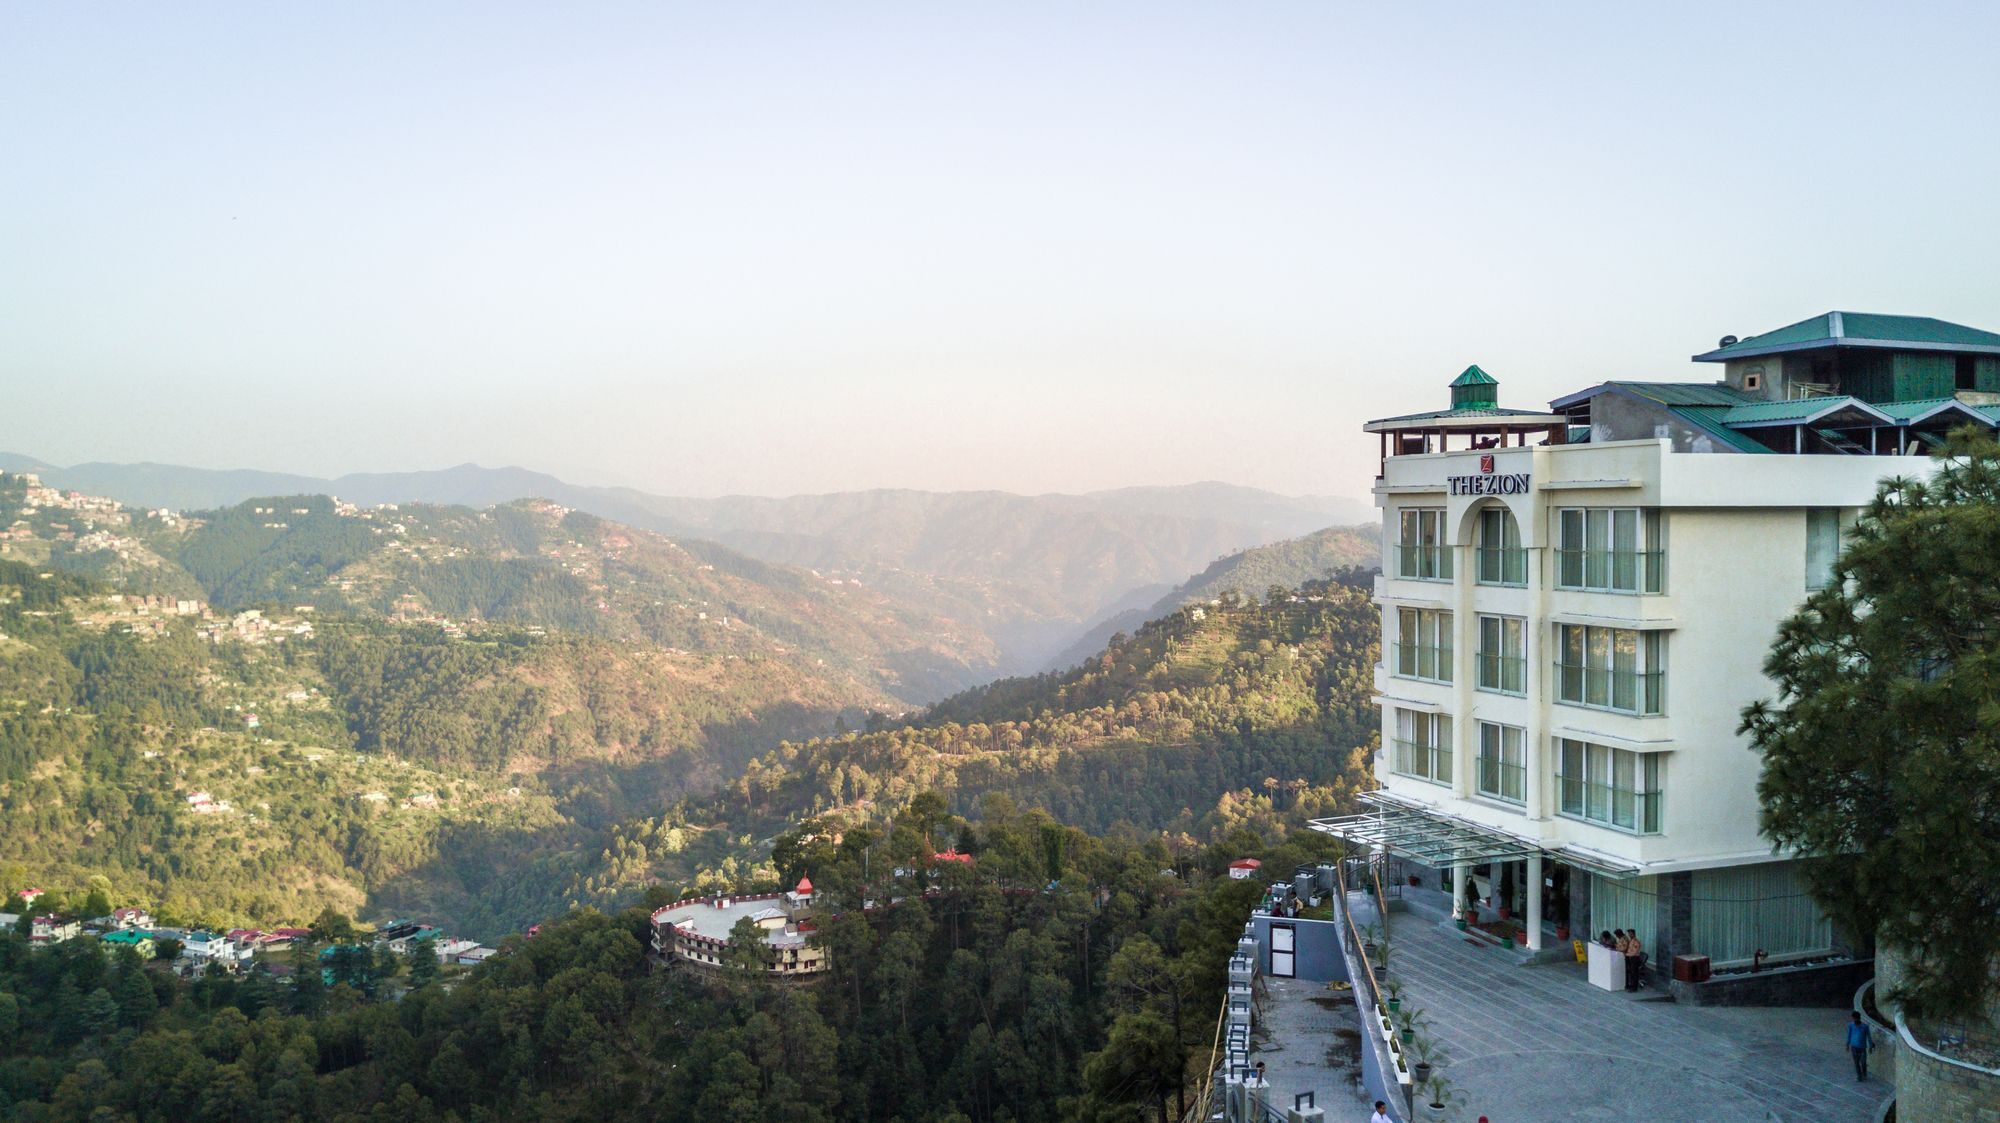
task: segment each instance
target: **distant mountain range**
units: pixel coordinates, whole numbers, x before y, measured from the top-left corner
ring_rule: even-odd
[[[528,469],[465,465],[437,471],[351,474],[332,479],[248,470],[216,470],[147,463],[58,466],[24,455],[0,453],[0,470],[37,472],[49,485],[117,499],[129,505],[180,510],[228,507],[261,495],[329,494],[362,506],[416,502],[484,507],[536,497],[662,534],[715,541],[753,558],[817,570],[829,577],[854,578],[919,612],[954,620],[992,645],[999,673],[1026,673],[1043,668],[1109,619],[1149,607],[1193,573],[1236,551],[1338,525],[1370,521],[1370,510],[1358,500],[1326,496],[1295,497],[1219,483],[1030,496],[991,491],[947,493],[890,489],[787,497],[674,498],[626,488],[580,486]]]

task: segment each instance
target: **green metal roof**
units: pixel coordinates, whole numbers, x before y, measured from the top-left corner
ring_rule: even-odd
[[[1457,388],[1480,385],[1497,385],[1498,381],[1485,372],[1476,364],[1470,366],[1449,384],[1450,388]]]
[[[1543,419],[1554,417],[1545,411],[1525,410],[1496,407],[1481,407],[1477,408],[1454,408],[1367,421],[1368,426],[1436,421],[1483,418],[1499,420],[1516,417]]]
[[[1927,317],[1837,311],[1825,313],[1694,356],[1694,361],[1717,362],[1731,359],[1840,346],[1914,350],[1970,351],[2000,354],[2000,334]]]
[[[1849,410],[1860,411],[1879,422],[1890,420],[1878,409],[1851,396],[1827,396],[1800,399],[1757,402],[1730,407],[1721,417],[1722,424],[1734,427],[1792,423],[1806,424],[1829,415]]]
[[[1669,411],[1677,417],[1722,443],[1740,452],[1768,454],[1774,451],[1745,434],[1731,429],[1721,423],[1724,408],[1709,406],[1669,406]]]
[[[1552,401],[1551,409],[1559,409],[1578,404],[1608,390],[1617,390],[1667,406],[1718,406],[1725,407],[1762,400],[1756,396],[1737,391],[1722,383],[1693,383],[1609,381]]]

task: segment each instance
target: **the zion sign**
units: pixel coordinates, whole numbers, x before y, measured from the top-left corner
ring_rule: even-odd
[[[1530,491],[1531,473],[1496,473],[1492,454],[1482,454],[1479,461],[1480,475],[1459,475],[1447,477],[1449,494],[1453,496],[1510,495],[1525,494]]]

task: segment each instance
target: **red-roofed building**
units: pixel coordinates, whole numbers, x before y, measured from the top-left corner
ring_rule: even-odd
[[[974,859],[972,855],[960,852],[955,849],[950,849],[945,851],[936,853],[933,857],[936,861],[952,862],[970,865],[974,863]]]
[[[1242,858],[1229,864],[1229,875],[1232,880],[1244,880],[1250,878],[1261,866],[1261,861],[1253,858]]]

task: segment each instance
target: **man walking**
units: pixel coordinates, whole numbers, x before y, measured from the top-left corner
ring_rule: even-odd
[[[1868,1054],[1873,1047],[1872,1034],[1872,1027],[1863,1021],[1861,1013],[1857,1010],[1852,1013],[1852,1020],[1847,1029],[1847,1045],[1853,1060],[1858,1082],[1866,1081]]]
[[[1374,1104],[1374,1111],[1370,1118],[1369,1123],[1393,1123],[1386,1111],[1386,1102],[1378,1100]]]

